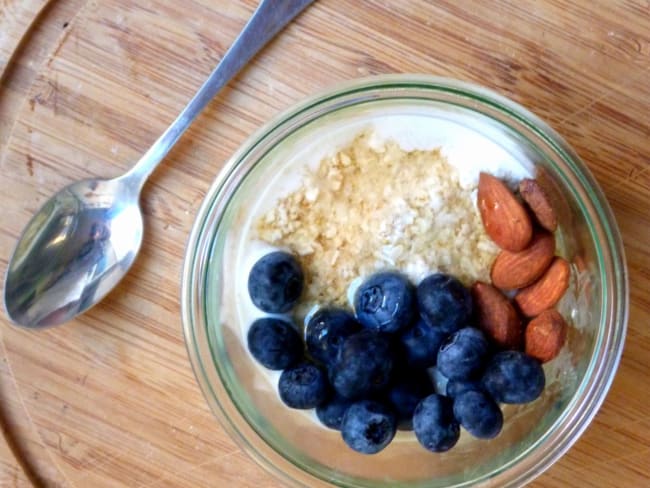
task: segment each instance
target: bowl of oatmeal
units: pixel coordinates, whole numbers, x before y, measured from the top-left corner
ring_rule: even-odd
[[[188,352],[196,377],[212,411],[232,437],[257,461],[289,486],[416,486],[421,487],[484,486],[518,486],[534,478],[564,454],[586,428],[603,401],[615,373],[624,342],[628,304],[627,274],[619,231],[603,193],[575,152],[546,124],[517,104],[479,86],[434,77],[398,75],[353,81],[304,101],[266,124],[239,149],[215,180],[199,211],[187,247],[182,286],[182,314]],[[453,448],[436,453],[422,447],[412,430],[396,430],[389,444],[372,455],[348,448],[338,431],[323,426],[313,408],[289,409],[277,391],[282,372],[265,368],[252,356],[247,339],[253,322],[263,318],[281,318],[292,323],[303,338],[305,325],[320,306],[354,311],[356,289],[371,275],[388,270],[399,272],[415,288],[435,272],[452,276],[469,290],[476,282],[490,284],[493,263],[502,251],[486,230],[478,204],[480,175],[489,174],[514,190],[520,182],[535,179],[544,189],[556,212],[557,226],[553,233],[556,258],[566,263],[569,274],[566,290],[554,307],[567,323],[561,346],[542,366],[546,384],[540,396],[528,403],[501,405],[503,426],[493,439],[477,439],[461,427]],[[288,313],[264,312],[252,302],[247,280],[259,259],[278,250],[291,254],[301,266],[304,281],[298,300]],[[445,397],[445,377],[432,371],[432,389]],[[515,295],[511,290],[503,295],[509,300]]]

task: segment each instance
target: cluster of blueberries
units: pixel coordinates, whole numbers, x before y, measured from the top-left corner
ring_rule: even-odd
[[[308,318],[303,337],[288,317],[275,315],[255,320],[247,335],[248,347],[253,357],[269,370],[282,370],[278,386],[280,399],[291,408],[316,410],[317,416],[326,427],[339,430],[345,443],[354,450],[366,454],[378,453],[388,445],[398,429],[413,430],[418,441],[429,451],[442,452],[454,447],[460,435],[460,426],[477,438],[487,439],[495,437],[502,430],[503,418],[499,403],[528,403],[539,397],[545,385],[544,371],[537,360],[519,351],[496,349],[478,328],[472,327],[473,307],[471,294],[455,277],[440,273],[427,277],[416,287],[399,272],[389,271],[374,274],[359,286],[354,295],[354,314],[342,308],[322,307]],[[278,251],[263,256],[251,269],[247,288],[253,303],[260,309],[271,314],[285,314],[291,310],[300,297],[304,282],[303,272],[295,258],[286,252]],[[434,366],[447,381],[445,391],[436,393],[429,373]]]

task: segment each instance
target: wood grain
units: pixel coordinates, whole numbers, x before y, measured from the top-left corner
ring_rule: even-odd
[[[48,2],[47,0],[29,0],[25,1],[9,0],[0,0],[0,75],[4,72],[8,64],[10,59],[16,51],[26,31],[28,31],[29,27]]]
[[[283,486],[242,453],[211,415],[196,384],[185,352],[179,317],[179,279],[185,243],[198,206],[219,169],[246,137],[271,117],[307,95],[348,79],[379,73],[422,72],[478,82],[516,100],[545,119],[569,141],[597,177],[614,210],[623,235],[630,273],[631,301],[628,341],[613,387],[595,420],[569,453],[533,483],[533,487],[650,487],[650,328],[650,172],[650,5],[646,0],[440,1],[319,0],[280,36],[210,104],[146,186],[143,198],[146,221],[145,240],[140,258],[123,283],[100,305],[66,327],[36,333],[14,329],[2,318],[2,366],[0,370],[3,422],[23,461],[49,486]],[[130,167],[180,110],[224,52],[254,8],[255,1],[197,0],[136,2],[132,0],[58,1],[59,10],[42,14],[41,36],[25,42],[1,81],[0,114],[11,114],[13,130],[0,126],[6,144],[0,146],[0,270],[3,274],[15,240],[31,215],[51,193],[73,180],[90,176],[115,176]],[[18,485],[26,481],[4,447],[0,451],[0,482]],[[14,51],[25,28],[16,28],[0,45],[2,56]],[[60,21],[63,10],[70,17],[65,28]],[[21,2],[3,2],[15,9]]]
[[[18,0],[0,0],[0,80],[7,68],[12,58],[20,58],[17,54],[22,40],[36,18],[48,3],[46,0],[29,0],[25,2]],[[1,102],[4,113],[9,115],[0,118],[0,155],[6,141],[10,134],[14,119],[11,115],[17,111],[17,106],[23,99],[18,95],[9,91],[2,98]],[[29,84],[24,82],[22,90],[28,90]],[[4,110],[6,106],[9,110]]]

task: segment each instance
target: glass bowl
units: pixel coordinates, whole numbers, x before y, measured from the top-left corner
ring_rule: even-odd
[[[480,86],[427,76],[393,75],[353,81],[305,100],[266,124],[239,149],[215,180],[199,210],[187,247],[182,280],[182,316],[188,353],[199,384],[211,408],[226,430],[254,459],[289,486],[404,487],[519,486],[543,472],[573,444],[588,425],[602,403],[615,374],[623,348],[628,310],[627,274],[620,234],[606,199],[589,170],[562,138],[541,120],[517,104]],[[311,413],[289,409],[282,404],[273,384],[278,379],[253,361],[246,348],[241,306],[248,298],[241,284],[246,277],[236,251],[245,235],[247,210],[269,187],[280,187],[296,173],[296,164],[341,141],[375,117],[404,116],[444,120],[483,139],[513,157],[528,161],[553,199],[558,211],[557,251],[572,264],[572,285],[558,307],[571,324],[566,344],[560,356],[544,366],[548,384],[541,398],[530,404],[504,407],[504,431],[491,441],[473,439],[464,432],[457,446],[444,454],[434,454],[420,447],[411,432],[399,432],[394,441],[381,453],[369,456],[353,452],[343,443],[338,432],[320,426]]]

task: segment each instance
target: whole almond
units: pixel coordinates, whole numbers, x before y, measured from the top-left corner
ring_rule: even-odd
[[[519,191],[522,198],[527,204],[533,213],[536,219],[542,227],[551,232],[555,231],[557,227],[557,216],[555,211],[547,194],[535,179],[522,179],[519,185]]]
[[[519,202],[507,186],[499,179],[489,174],[481,172],[479,178],[477,199],[480,213],[486,232],[495,243],[503,249],[515,252],[523,250],[529,243],[532,237],[532,224],[529,216],[523,205]]]
[[[506,296],[493,286],[479,281],[472,286],[471,291],[473,300],[478,313],[478,325],[481,330],[499,346],[510,349],[517,349],[521,347],[523,330],[521,321],[515,309]]]
[[[544,231],[535,233],[528,247],[521,252],[513,252],[504,250],[496,257],[491,270],[491,279],[494,286],[503,289],[518,289],[529,285],[540,277],[552,262],[555,252],[555,239],[553,235]]]
[[[547,270],[536,282],[521,290],[515,297],[515,301],[524,315],[528,317],[535,317],[544,311],[553,307],[562,297],[566,291],[569,285],[570,275],[570,267],[568,262],[564,259],[556,256]]]
[[[567,331],[567,325],[564,319],[560,313],[554,309],[550,309],[543,312],[531,321],[526,328],[525,335],[525,352],[529,355],[536,358],[542,362],[547,362],[556,357],[565,343]]]

